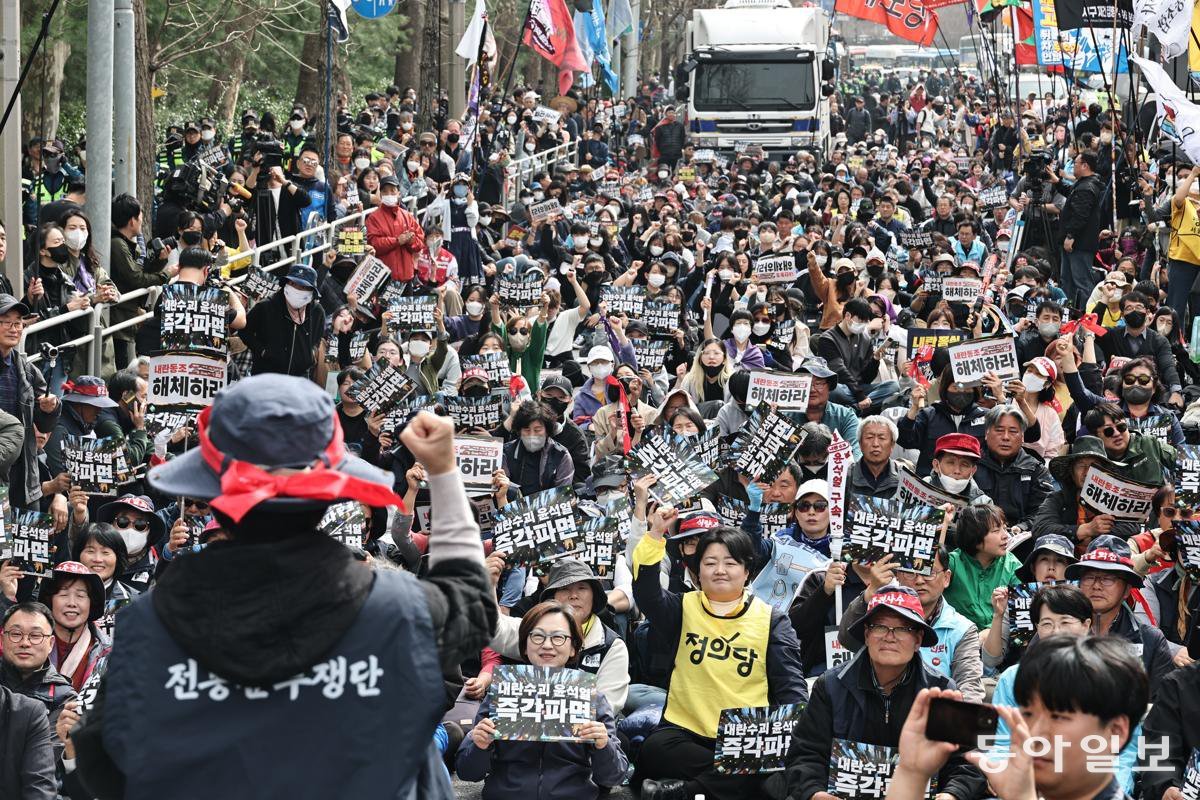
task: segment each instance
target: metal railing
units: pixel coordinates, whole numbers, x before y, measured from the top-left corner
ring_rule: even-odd
[[[153,318],[153,312],[146,312],[105,328],[102,321],[103,312],[128,302],[148,297],[162,288],[157,286],[122,293],[118,303],[93,305],[89,308],[70,311],[25,327],[19,348],[25,350],[25,337],[57,328],[69,322],[86,317],[90,319],[91,333],[58,344],[58,348],[88,346],[89,374],[100,375],[104,340],[120,330],[133,327]],[[239,262],[249,257],[252,265],[266,272],[272,272],[299,262],[304,258],[323,253],[335,245],[337,229],[344,226],[362,224],[374,208],[370,208],[323,224],[235,255],[232,261]],[[287,255],[265,267],[260,264],[263,253],[287,250]],[[42,359],[41,353],[28,354],[28,360],[34,364]],[[238,285],[247,277],[243,275],[227,281],[227,285]],[[306,248],[305,241],[315,241],[314,247]]]
[[[520,189],[528,184],[534,175],[566,160],[575,165],[578,154],[578,140],[573,140],[567,143],[510,162],[507,166],[508,174],[504,191],[504,206],[506,210],[517,202]]]

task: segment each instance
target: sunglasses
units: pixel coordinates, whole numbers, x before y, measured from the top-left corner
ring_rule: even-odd
[[[519,335],[529,334],[531,331],[531,329],[527,327],[519,327],[510,329],[510,334]]]
[[[199,510],[204,510],[209,508],[209,503],[204,501],[193,499],[187,499],[184,506],[191,508],[193,507]]]
[[[1193,515],[1193,509],[1189,508],[1181,508],[1173,506],[1166,506],[1161,509],[1159,513],[1167,519],[1175,519],[1177,516],[1183,519],[1190,519]]]
[[[140,532],[147,531],[150,527],[150,521],[140,518],[136,520],[126,515],[119,515],[114,520],[114,525],[119,528],[127,529],[132,528]]]
[[[1128,431],[1128,424],[1124,422],[1121,422],[1114,425],[1110,425],[1103,428],[1099,431],[1106,437],[1112,437],[1119,433],[1124,433]]]
[[[1153,383],[1153,377],[1146,375],[1138,375],[1140,376],[1126,375],[1123,380],[1123,386],[1132,386],[1136,384],[1143,386],[1147,386]]]
[[[826,511],[830,505],[825,501],[800,501],[795,504],[795,508],[802,512],[813,510],[820,512]]]

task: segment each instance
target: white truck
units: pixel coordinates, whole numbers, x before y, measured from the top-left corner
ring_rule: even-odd
[[[804,147],[826,152],[829,141],[829,105],[835,61],[828,49],[830,19],[820,6],[793,7],[788,0],[727,0],[720,8],[696,9],[686,27],[684,53],[675,73],[676,99],[687,102],[684,120],[697,149],[731,152],[758,144],[771,156]]]

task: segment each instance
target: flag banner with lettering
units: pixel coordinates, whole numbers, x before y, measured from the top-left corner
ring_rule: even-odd
[[[366,354],[370,335],[365,331],[354,331],[349,338],[349,361],[352,365],[362,360]],[[338,363],[340,356],[340,342],[342,337],[331,332],[326,339],[326,362]]]
[[[68,435],[63,439],[63,452],[66,471],[70,474],[73,484],[78,486],[86,493],[90,495],[117,496],[119,486],[132,481],[132,475],[123,441],[116,437],[86,438]]]
[[[545,275],[540,270],[530,270],[519,276],[508,274],[498,275],[496,281],[496,291],[502,305],[512,308],[525,309],[539,304],[546,281]]]
[[[625,544],[628,534],[628,523],[615,513],[608,513],[604,516],[595,518],[587,518],[579,524],[580,544],[576,557],[591,567],[595,575],[602,580],[612,580],[615,574],[616,560],[624,557]],[[627,520],[629,516],[627,505],[623,516]]]
[[[805,706],[800,703],[768,707],[747,707],[722,710],[718,725],[714,764],[718,773],[725,774],[747,775],[783,771],[792,733]]]
[[[251,299],[257,302],[267,300],[281,289],[279,280],[276,276],[263,270],[259,267],[251,266],[246,271],[245,279],[237,288]]]
[[[646,291],[644,286],[632,286],[624,287],[607,285],[602,287],[600,302],[606,304],[608,314],[624,313],[631,317],[642,318],[646,301]]]
[[[560,202],[556,199],[549,199],[529,206],[529,211],[531,222],[536,223],[540,221],[553,221],[562,217],[563,213],[563,208]]]
[[[984,209],[990,210],[996,208],[1006,205],[1008,200],[1008,187],[1002,182],[1001,182],[980,191],[977,200],[977,204]]]
[[[582,741],[577,736],[578,727],[597,718],[596,676],[581,670],[530,665],[502,665],[495,668],[489,690],[490,716],[496,725],[495,738],[502,741],[558,742]]]
[[[793,283],[799,276],[799,270],[796,265],[796,260],[792,253],[780,254],[782,255],[761,256],[754,262],[753,271],[753,280],[757,283]]]
[[[148,405],[145,417],[145,429],[148,436],[153,440],[160,432],[167,431],[173,433],[185,427],[196,429],[196,419],[202,408],[165,407],[161,408]]]
[[[489,386],[494,389],[500,388],[507,392],[511,374],[508,357],[505,353],[489,353],[469,356],[462,358],[462,368],[463,372],[472,367],[480,367],[488,373]]]
[[[474,397],[439,394],[438,400],[459,429],[480,428],[491,430],[499,426],[505,415],[506,397],[502,392],[492,392],[484,396]]]
[[[827,456],[827,471],[830,490],[829,503],[831,540],[840,548],[844,533],[846,488],[848,484],[848,477],[854,458],[851,443],[842,438],[839,432],[835,430]]]
[[[228,298],[225,292],[217,288],[177,282],[168,285],[163,288],[158,307],[161,319],[160,330],[163,351],[197,351],[211,353],[224,357],[227,351],[227,317],[229,310]]]
[[[330,505],[318,525],[319,532],[332,538],[353,549],[362,549],[366,541],[368,530],[368,523],[361,504],[356,501],[345,501]]]
[[[431,295],[423,295],[403,296],[392,301],[388,308],[390,315],[387,328],[392,334],[401,333],[406,334],[412,331],[424,331],[432,334],[437,330],[434,314],[437,304],[437,296]]]
[[[931,575],[933,556],[942,539],[945,517],[943,509],[920,505],[904,505],[894,500],[855,495],[850,497],[847,506],[846,533],[842,556],[843,561],[870,564],[889,554],[893,555],[898,569],[925,575]]]
[[[1151,511],[1153,499],[1158,487],[1116,475],[1093,465],[1088,470],[1080,490],[1080,500],[1093,510],[1103,514],[1109,514],[1120,519],[1142,522],[1147,519]]]
[[[752,407],[765,403],[778,409],[806,411],[808,406],[812,375],[780,372],[769,370],[756,370],[751,372],[746,399],[746,405]]]
[[[973,278],[947,276],[943,278],[941,291],[943,299],[949,301],[970,304],[983,295],[983,285],[981,280]]]
[[[900,233],[900,244],[906,249],[914,249],[931,247],[933,243],[932,233],[930,231],[918,230],[902,230]]]
[[[677,505],[701,492],[717,480],[717,474],[699,458],[689,444],[671,441],[656,428],[643,433],[642,441],[629,454],[636,477],[652,474],[658,476],[658,481],[649,491],[662,502]]]
[[[148,404],[158,408],[166,406],[181,406],[204,407],[211,405],[216,394],[226,385],[228,364],[224,359],[218,359],[203,355],[191,353],[151,356],[149,368]]]
[[[388,413],[415,390],[415,384],[399,369],[386,362],[378,362],[347,390],[346,394],[365,408],[371,413]]]
[[[503,441],[493,437],[456,436],[453,441],[456,463],[468,493],[490,493],[492,489],[492,475],[501,468],[503,459]]]
[[[1141,418],[1128,417],[1127,421],[1130,431],[1168,442],[1176,418],[1170,413],[1156,415],[1151,415]]]
[[[649,298],[645,300],[641,319],[653,335],[673,335],[679,327],[680,317],[680,304],[668,301]]]
[[[369,298],[373,296],[390,276],[390,268],[376,257],[368,255],[364,257],[347,282],[343,290],[346,295],[355,294],[360,304],[366,305]]]
[[[764,503],[760,512],[760,521],[763,537],[770,537],[780,532],[790,524],[791,505],[786,503]],[[723,523],[728,526],[740,529],[748,511],[746,503],[736,498],[723,494],[717,496],[716,501],[717,512]]]
[[[839,626],[827,626],[824,633],[826,661],[826,671],[832,671],[851,660],[856,653],[845,646],[838,640]]]
[[[898,487],[893,499],[905,505],[926,505],[938,507],[948,503],[959,509],[965,508],[968,504],[965,499],[938,488],[924,481],[909,467],[901,465],[899,478]]]
[[[1115,0],[1115,2],[1102,2],[1098,0],[1056,0],[1058,29],[1067,30],[1084,28],[1111,29],[1115,26],[1124,29],[1132,28],[1134,19],[1133,0]]]
[[[1156,62],[1131,55],[1130,59],[1136,65],[1154,92],[1157,105],[1157,119],[1164,134],[1177,143],[1194,163],[1200,163],[1200,107],[1190,101],[1184,91],[1177,86],[1170,75]],[[1189,65],[1193,59],[1189,54]]]
[[[55,533],[53,517],[48,513],[28,512],[10,509],[5,519],[3,541],[0,545],[0,561],[7,560],[12,561],[24,574],[40,576],[48,572],[51,563],[50,542]]]
[[[667,340],[662,340],[638,338],[630,340],[635,356],[637,368],[648,370],[652,375],[658,373],[663,367],[664,362],[673,342]]]
[[[955,382],[968,387],[979,386],[987,373],[994,373],[1002,382],[1021,378],[1021,369],[1017,356],[1014,338],[1010,334],[979,339],[967,340],[947,348],[950,359],[950,364]]]
[[[1185,800],[1200,800],[1200,748],[1196,748],[1192,751],[1185,768],[1181,787],[1181,794]]]
[[[786,613],[804,580],[814,571],[826,569],[831,562],[830,558],[785,534],[777,533],[769,535],[764,533],[764,538],[772,545],[773,555],[771,561],[762,569],[752,582],[751,588],[754,595],[776,608]]]
[[[107,655],[96,664],[91,673],[80,688],[76,700],[82,713],[86,713],[93,709],[101,680],[107,667]]]
[[[1176,541],[1176,549],[1175,560],[1183,569],[1193,584],[1200,582],[1200,520],[1190,519],[1186,520],[1178,519],[1174,522]]]
[[[359,257],[366,254],[366,234],[365,227],[345,226],[338,230],[336,241],[336,250],[339,255],[353,257]]]
[[[576,496],[571,487],[557,487],[532,494],[513,501],[498,509],[493,534],[493,550],[507,554],[506,562],[511,566],[518,564],[526,566],[574,556],[578,548],[580,537],[574,511]]]
[[[898,749],[880,745],[871,745],[834,737],[830,753],[827,790],[841,800],[882,800],[886,797],[891,780],[899,760]],[[936,793],[936,786],[932,785],[926,788],[925,797],[932,798]]]
[[[801,422],[771,409],[765,404],[759,404],[751,413],[748,421],[733,443],[731,453],[736,471],[752,479],[767,482],[773,481],[792,458],[805,437]]]

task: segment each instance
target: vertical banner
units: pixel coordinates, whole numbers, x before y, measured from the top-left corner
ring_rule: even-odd
[[[838,544],[839,549],[843,537],[845,494],[849,470],[853,462],[852,446],[835,431],[828,453],[828,472],[830,491],[830,529],[831,539]]]

